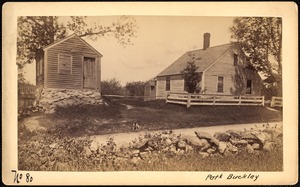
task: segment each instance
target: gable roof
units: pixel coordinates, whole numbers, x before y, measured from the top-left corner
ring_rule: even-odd
[[[195,64],[199,67],[197,71],[198,72],[202,72],[205,70],[216,61],[220,57],[224,54],[232,47],[231,43],[227,44],[206,48],[208,49],[205,50],[201,49],[199,50],[189,51],[184,54],[173,63],[160,73],[156,76],[163,76],[181,74],[181,72],[186,66],[188,61],[190,61],[194,60]]]
[[[56,41],[55,42],[44,47],[43,46],[43,50],[46,50],[55,46],[74,37],[78,38],[80,40],[92,50],[100,56],[102,57],[103,55],[94,48],[84,40],[82,38],[75,34],[73,34],[63,39]]]

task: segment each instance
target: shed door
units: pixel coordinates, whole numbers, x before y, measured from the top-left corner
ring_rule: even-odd
[[[83,87],[86,88],[95,88],[96,79],[95,70],[95,58],[85,57],[84,56],[83,65],[83,85],[84,83]]]

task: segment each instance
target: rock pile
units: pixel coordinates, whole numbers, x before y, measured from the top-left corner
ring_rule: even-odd
[[[183,136],[174,134],[172,131],[165,131],[160,134],[146,134],[144,138],[139,138],[139,140],[135,140],[130,144],[131,152],[131,158],[132,162],[137,162],[138,160],[145,159],[153,152],[164,153],[171,153],[176,155],[180,154],[197,153],[202,157],[206,157],[216,155],[226,156],[235,154],[242,151],[250,154],[254,154],[263,151],[272,151],[278,144],[282,145],[282,128],[277,126],[271,127],[267,124],[262,128],[241,131],[235,130],[229,130],[225,132],[216,132],[213,136],[205,132],[199,131],[195,131],[195,136],[189,135]]]
[[[54,113],[57,106],[62,107],[74,105],[85,104],[101,104],[102,102],[101,95],[98,91],[92,90],[80,90],[60,89],[43,89],[42,93],[41,94],[41,98],[38,104],[38,106],[42,108],[46,114]]]

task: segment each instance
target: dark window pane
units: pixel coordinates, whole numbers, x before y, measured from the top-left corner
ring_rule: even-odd
[[[166,77],[166,91],[169,91],[170,89],[170,77]]]
[[[224,84],[224,77],[222,77],[218,76],[217,92],[221,92],[225,91],[223,90]]]
[[[234,65],[237,65],[238,63],[238,55],[236,54],[234,54]]]

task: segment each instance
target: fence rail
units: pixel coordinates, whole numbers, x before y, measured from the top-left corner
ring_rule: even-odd
[[[36,86],[23,84],[19,84],[21,85],[18,85],[18,109],[21,110],[26,108],[34,104],[36,97]]]
[[[213,95],[203,94],[199,94],[179,93],[171,92],[167,95],[166,99],[166,103],[170,103],[186,105],[188,109],[190,106],[197,105],[249,105],[259,106],[258,105],[264,106],[264,96],[243,96],[223,95]]]
[[[271,102],[270,107],[282,107],[283,105],[283,101],[282,97],[274,97],[274,95],[271,99]]]

